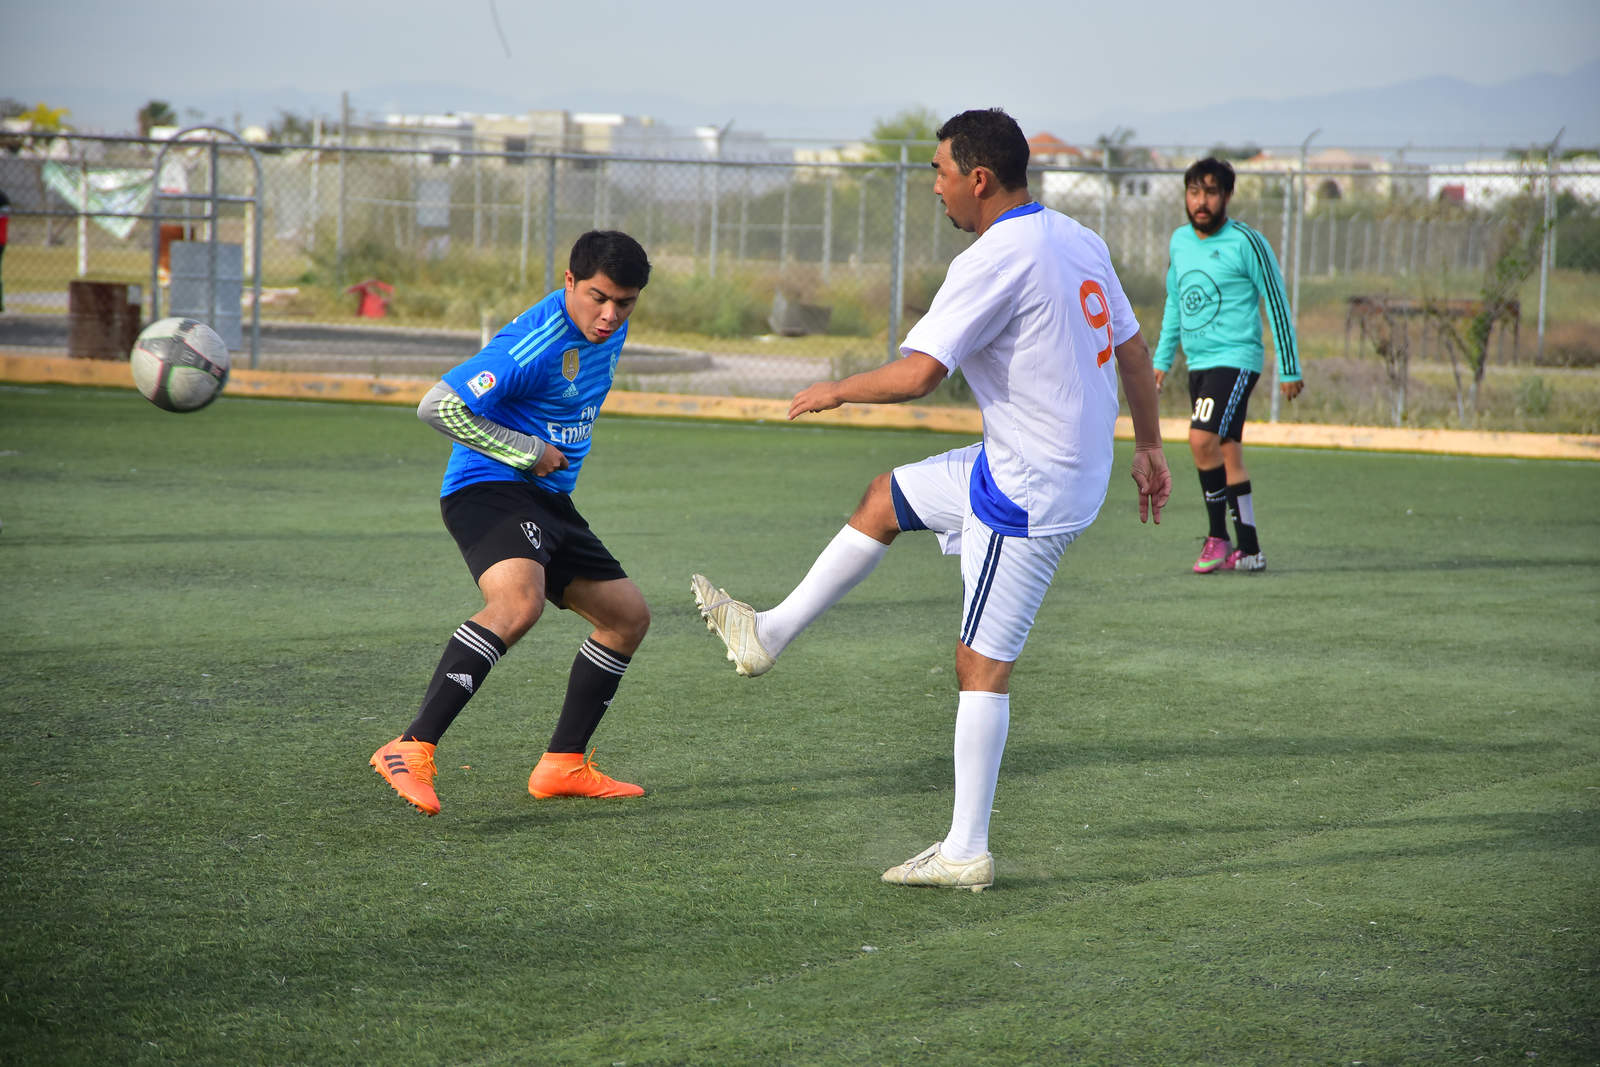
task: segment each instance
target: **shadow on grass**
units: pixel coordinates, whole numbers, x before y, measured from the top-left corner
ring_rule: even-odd
[[[1385,833],[1387,843],[1318,853],[1313,857],[1262,858],[1206,864],[1184,872],[1184,876],[1248,873],[1347,866],[1361,867],[1385,861],[1413,861],[1421,859],[1442,859],[1460,862],[1476,855],[1491,857],[1499,864],[1518,854],[1591,851],[1600,840],[1600,830],[1581,813],[1523,811],[1359,821],[1338,828],[1367,835]],[[1478,832],[1464,838],[1450,832],[1467,826]]]
[[[296,529],[277,532],[225,533],[229,548],[245,545],[282,545],[290,557],[305,554],[297,547],[309,542],[329,542],[366,546],[376,542],[444,541],[437,530],[367,530],[355,532],[342,528],[319,529]],[[214,532],[192,528],[152,533],[75,535],[59,533],[51,529],[30,537],[19,524],[15,538],[7,533],[7,543],[24,544],[45,544],[55,547],[171,546],[182,548],[190,547],[200,535]],[[363,548],[363,556],[373,555]],[[440,559],[449,558],[441,550]]]
[[[794,808],[949,791],[952,773],[949,757],[939,755],[880,762],[868,768],[830,769],[797,762],[776,773],[730,774],[711,765],[696,770],[682,781],[647,786],[647,796],[639,801],[529,800],[525,812],[480,821],[484,833],[505,832],[547,823],[626,819],[636,812],[658,815],[668,805],[702,811]],[[1561,747],[1553,742],[1477,743],[1404,735],[1384,738],[1270,738],[1184,742],[1160,740],[1090,744],[1029,744],[1007,753],[1001,779],[1050,774],[1066,769],[1113,765],[1146,766],[1153,763],[1211,758],[1248,761],[1309,760],[1321,765],[1332,759],[1410,756],[1443,759],[1466,757],[1515,758],[1520,761],[1555,756]],[[1188,828],[1203,833],[1202,819],[1178,824],[1141,823],[1140,835],[1157,836]],[[1266,823],[1248,827],[1232,825],[1235,830],[1265,831],[1294,829],[1286,824]],[[1305,828],[1329,829],[1327,822]]]
[[[1261,575],[1249,575],[1253,579],[1277,573],[1333,574],[1352,572],[1404,573],[1419,572],[1499,570],[1506,571],[1583,567],[1591,568],[1600,563],[1600,556],[1580,556],[1553,558],[1487,557],[1452,559],[1395,557],[1391,554],[1384,556],[1369,555],[1343,562],[1319,563],[1303,561],[1292,566],[1274,567]]]

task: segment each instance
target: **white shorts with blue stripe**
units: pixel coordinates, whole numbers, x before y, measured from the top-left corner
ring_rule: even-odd
[[[960,556],[964,591],[959,641],[987,658],[1007,662],[1018,659],[1066,547],[1077,535],[1072,533],[1030,537],[998,534],[973,513],[970,502],[970,478],[982,446],[975,444],[894,469],[892,487],[897,518],[903,531],[927,529],[938,535],[942,552]]]

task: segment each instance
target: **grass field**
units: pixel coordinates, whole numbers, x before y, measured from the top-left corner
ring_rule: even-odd
[[[400,803],[365,761],[409,720],[448,633],[478,605],[433,501],[446,447],[405,409],[226,399],[193,416],[165,415],[130,392],[0,386],[0,626],[7,780],[0,963],[0,1061],[21,1063],[410,1064],[1068,1063],[1107,1064],[1593,1063],[1600,1059],[1600,699],[1600,465],[1258,449],[1251,456],[1269,572],[1198,578],[1187,573],[1204,531],[1195,479],[1176,452],[1179,493],[1160,528],[1138,526],[1122,453],[1106,511],[1069,554],[1015,678],[1012,730],[994,815],[997,885],[981,895],[887,888],[877,875],[939,837],[948,823],[959,576],[926,539],[910,537],[762,680],[736,678],[686,592],[693,569],[761,603],[787,592],[878,470],[959,443],[928,434],[603,419],[577,501],[652,601],[655,624],[597,738],[600,765],[651,790],[639,801],[533,801],[524,790],[585,626],[554,611],[502,662],[440,747],[442,816],[425,820]]]

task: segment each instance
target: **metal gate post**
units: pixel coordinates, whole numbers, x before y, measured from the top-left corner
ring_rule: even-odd
[[[521,159],[524,176],[522,195],[519,258],[519,285],[525,288],[527,283],[527,273],[531,232],[532,160],[525,152]]]
[[[1549,271],[1551,266],[1555,216],[1555,189],[1556,155],[1564,127],[1551,142],[1547,151],[1545,192],[1543,216],[1543,232],[1541,236],[1540,275],[1538,298],[1537,341],[1536,363],[1542,361],[1545,346],[1546,310]]]
[[[545,213],[545,245],[544,288],[547,293],[554,287],[555,255],[556,240],[555,233],[557,218],[557,158],[553,155],[548,159]]]
[[[893,244],[891,267],[891,306],[889,310],[888,342],[889,358],[895,358],[899,352],[901,310],[904,305],[906,180],[908,157],[908,146],[902,142],[899,160],[894,171],[895,187],[894,191]]]
[[[151,322],[161,318],[161,292],[159,278],[160,234],[164,199],[203,203],[207,213],[199,218],[208,226],[209,264],[209,305],[213,324],[221,311],[217,306],[218,231],[221,204],[236,203],[248,205],[252,216],[252,306],[249,367],[255,369],[259,362],[261,279],[261,252],[263,174],[258,154],[233,131],[211,126],[194,126],[179,131],[162,146],[155,159],[152,174],[152,230],[149,307]],[[214,135],[207,143],[210,171],[207,194],[162,194],[160,187],[162,167],[168,150],[189,135],[200,132],[225,135],[244,151],[253,166],[254,182],[250,196],[222,195],[219,184],[219,145]]]

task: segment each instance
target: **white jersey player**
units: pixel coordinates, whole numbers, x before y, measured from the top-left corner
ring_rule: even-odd
[[[1094,520],[1104,500],[1112,463],[1118,375],[1126,392],[1137,441],[1132,465],[1141,520],[1158,517],[1170,493],[1170,476],[1161,446],[1151,357],[1101,238],[1075,221],[1032,202],[1026,183],[1028,144],[1013,118],[996,109],[963,112],[939,128],[935,187],[953,224],[979,238],[955,259],[928,313],[905,337],[901,359],[867,373],[812,385],[794,396],[789,418],[847,403],[893,403],[926,395],[959,366],[983,416],[983,441],[878,475],[851,517],[792,593],[772,610],[758,612],[695,574],[692,589],[709,628],[723,640],[739,674],[759,676],[803,629],[871,572],[897,534],[922,529],[937,533],[944,551],[961,557],[964,594],[956,654],[959,700],[955,731],[955,795],[952,825],[943,840],[882,875],[887,883],[983,889],[992,883],[994,863],[988,848],[989,817],[1009,721],[1009,676],[1067,544]]]

